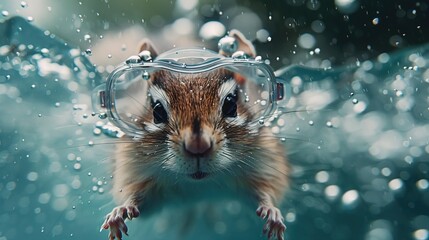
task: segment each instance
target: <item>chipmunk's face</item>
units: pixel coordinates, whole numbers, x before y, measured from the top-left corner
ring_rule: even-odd
[[[156,141],[159,145],[163,144],[166,150],[159,154],[162,169],[175,174],[183,174],[192,179],[201,179],[223,171],[230,171],[237,159],[233,156],[242,151],[236,143],[247,142],[243,138],[247,138],[255,125],[252,113],[245,103],[245,97],[233,74],[227,71],[217,70],[206,73],[194,74],[184,74],[161,71],[154,75],[149,88],[150,108],[145,117],[144,127],[146,134],[141,141]]]
[[[152,161],[157,161],[158,170],[175,175],[185,175],[192,179],[203,179],[224,172],[235,172],[238,160],[237,155],[249,156],[250,147],[255,140],[255,136],[259,128],[254,118],[254,109],[249,106],[246,93],[243,89],[243,83],[238,74],[224,69],[218,69],[207,72],[195,74],[172,72],[161,70],[151,75],[148,90],[148,97],[146,110],[140,124],[145,132],[141,140],[143,151],[152,156]],[[239,33],[235,33],[235,37],[241,45],[241,49],[246,50],[249,55],[254,56],[253,47]],[[146,42],[142,46],[141,50],[150,50],[154,56],[154,48]]]

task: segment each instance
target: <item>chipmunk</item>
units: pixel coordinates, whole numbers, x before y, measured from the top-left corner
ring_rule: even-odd
[[[215,201],[219,199],[237,199],[254,209],[259,217],[267,220],[262,231],[269,239],[274,238],[280,240],[284,239],[285,227],[282,214],[277,207],[281,202],[289,185],[289,176],[290,169],[284,147],[273,135],[270,128],[256,124],[251,111],[242,101],[243,96],[235,88],[240,78],[227,71],[220,69],[206,74],[198,74],[191,78],[166,71],[159,71],[148,80],[148,95],[144,97],[145,110],[138,122],[144,132],[138,140],[117,144],[113,165],[112,193],[117,205],[106,217],[100,229],[110,229],[109,239],[122,239],[122,233],[127,235],[128,229],[124,220],[152,215],[164,206],[170,204],[180,208],[181,204],[191,204],[201,201]],[[231,30],[228,35],[236,39],[239,50],[252,57],[257,56],[254,47],[239,31]],[[153,58],[158,54],[149,40],[145,40],[139,51],[148,50]],[[226,81],[235,77],[236,81]],[[227,55],[220,50],[221,55]]]

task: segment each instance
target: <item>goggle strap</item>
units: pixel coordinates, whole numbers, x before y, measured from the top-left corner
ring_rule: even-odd
[[[284,98],[284,84],[282,83],[276,83],[276,94],[277,92],[276,99],[277,101],[285,99]]]

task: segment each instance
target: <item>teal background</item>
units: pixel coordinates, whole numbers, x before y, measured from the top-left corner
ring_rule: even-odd
[[[215,21],[226,29],[237,28],[253,41],[260,55],[272,65],[278,75],[290,83],[288,100],[279,104],[286,113],[271,126],[287,149],[293,168],[291,189],[281,207],[288,227],[286,239],[355,239],[378,240],[403,239],[429,239],[429,55],[427,17],[429,3],[413,1],[149,1],[1,1],[0,6],[0,107],[2,115],[0,119],[0,240],[31,239],[106,239],[107,233],[98,231],[104,216],[114,205],[109,191],[111,179],[109,164],[115,139],[108,130],[96,131],[107,121],[92,115],[91,90],[102,83],[107,73],[128,56],[136,53],[140,39],[150,37],[161,51],[175,47],[200,46],[215,49],[218,37],[205,37],[198,33],[207,21]],[[180,237],[179,232],[186,213],[170,209],[161,210],[158,217],[130,222],[130,239],[263,239],[261,232],[263,222],[258,220],[252,210],[247,210],[238,202],[222,202],[211,211],[197,211],[196,223],[187,235]],[[255,34],[263,28],[271,39]],[[225,33],[211,28],[211,34]]]

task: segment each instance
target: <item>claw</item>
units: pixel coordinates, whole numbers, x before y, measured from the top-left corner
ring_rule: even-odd
[[[284,232],[286,227],[285,226],[283,222],[283,218],[279,209],[276,208],[271,206],[260,206],[257,210],[256,212],[258,216],[259,216],[263,219],[267,218],[267,219],[263,227],[263,234],[267,236],[268,239],[271,239],[284,240]]]
[[[138,216],[139,214],[138,208],[135,206],[121,206],[113,209],[112,212],[107,215],[105,220],[100,229],[101,232],[104,229],[110,229],[109,236],[109,240],[122,240],[122,234],[124,234],[128,236],[128,228],[125,223],[125,219],[127,218],[131,220],[133,218]]]

